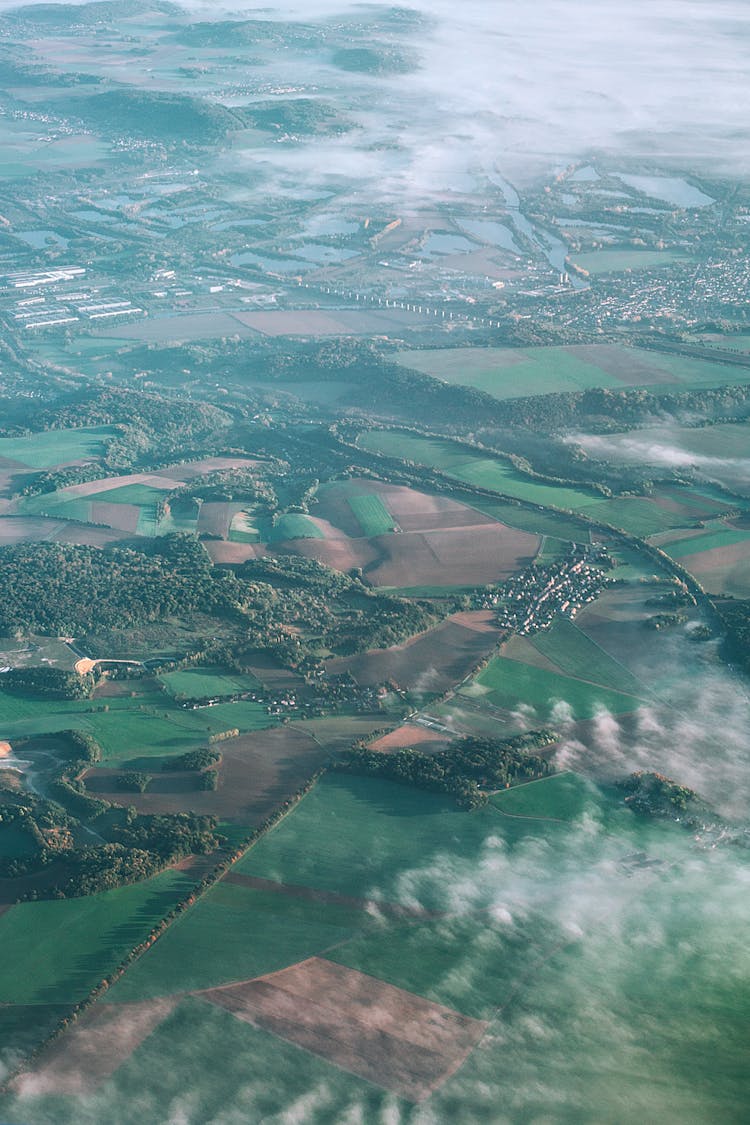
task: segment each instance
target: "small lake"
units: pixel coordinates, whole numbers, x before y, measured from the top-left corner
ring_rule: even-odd
[[[16,236],[24,241],[29,245],[36,249],[44,249],[49,247],[50,243],[54,246],[59,246],[63,248],[67,248],[69,240],[51,230],[41,229],[35,229],[37,230],[15,231]]]
[[[622,182],[651,197],[685,208],[707,206],[714,203],[714,199],[681,177],[653,176],[621,174],[617,173],[618,177]]]
[[[462,235],[442,232],[440,233],[431,233],[426,240],[422,248],[419,252],[419,256],[430,257],[471,252],[476,249],[475,244]]]
[[[280,274],[295,274],[311,270],[311,262],[289,259],[283,259],[269,258],[253,252],[247,251],[232,256],[230,260],[234,264],[240,265],[245,264],[256,265],[271,273]]]
[[[295,248],[295,253],[307,260],[319,264],[325,264],[333,262],[342,262],[358,256],[359,251],[337,247],[332,247],[319,244],[306,244]]]
[[[511,230],[499,222],[488,220],[461,220],[460,225],[462,230],[484,243],[503,248],[518,254],[522,253],[514,239]]]
[[[356,234],[360,227],[359,222],[337,218],[333,215],[312,216],[306,225],[305,232],[308,237],[323,236],[344,236]]]

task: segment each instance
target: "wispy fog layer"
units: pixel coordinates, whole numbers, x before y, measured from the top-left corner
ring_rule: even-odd
[[[273,162],[277,172],[320,185],[346,177],[352,184],[389,198],[418,201],[448,192],[466,192],[478,185],[473,177],[499,168],[517,182],[595,151],[638,161],[646,168],[669,165],[698,173],[742,173],[750,170],[747,112],[749,7],[739,0],[721,2],[657,0],[583,2],[579,0],[541,0],[537,3],[433,0],[399,8],[322,0],[265,7],[204,1],[184,6],[197,21],[230,18],[347,22],[372,31],[372,43],[403,48],[419,63],[411,73],[396,75],[350,74],[335,67],[327,50],[279,52],[279,61],[264,73],[305,91],[334,99],[358,125],[357,133],[310,145],[276,146]],[[260,154],[247,152],[246,161],[256,165]],[[3,11],[19,5],[0,0]]]
[[[591,435],[575,434],[566,439],[569,443],[581,446],[593,459],[612,460],[642,466],[650,466],[672,470],[693,470],[703,478],[737,490],[744,494],[750,491],[750,457],[726,457],[702,453],[691,447],[691,442],[704,436],[701,430],[692,432],[666,425],[620,435]]]
[[[473,173],[491,173],[496,166],[517,181],[593,151],[642,160],[645,166],[673,166],[699,172],[742,172],[750,168],[745,92],[749,89],[746,38],[750,25],[750,11],[744,3],[678,3],[673,0],[587,3],[549,0],[530,6],[517,0],[500,5],[474,0],[457,5],[442,0],[414,6],[430,20],[419,32],[392,33],[415,49],[421,66],[414,73],[398,77],[357,79],[357,93],[370,89],[372,113],[358,117],[364,134],[333,143],[322,162],[296,154],[295,172],[334,169],[394,196],[415,198],[473,190]],[[294,14],[306,20],[341,14],[341,4],[314,3],[275,9],[282,18]],[[344,10],[367,17],[373,8],[354,6]]]

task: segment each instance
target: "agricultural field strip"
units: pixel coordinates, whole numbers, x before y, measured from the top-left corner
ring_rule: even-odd
[[[711,531],[707,534],[672,540],[668,540],[659,544],[660,548],[675,559],[683,558],[689,555],[698,554],[744,542],[748,542],[750,538],[750,531],[743,531],[736,529],[727,528],[723,530]]]
[[[637,695],[644,691],[646,697],[652,697],[652,691],[645,683],[634,676],[632,672],[575,623],[562,618],[549,630],[537,634],[531,638],[532,645],[560,668],[562,674],[580,681],[627,694]],[[591,662],[596,662],[601,672],[611,673],[608,678],[596,679],[591,669]],[[578,660],[586,669],[578,671]],[[577,653],[569,650],[575,647],[579,648]],[[566,646],[566,636],[569,642]]]
[[[475,678],[471,683],[459,689],[460,698],[470,697],[475,684],[490,696],[490,700],[506,710],[517,705],[521,701],[537,706],[548,706],[552,700],[564,700],[573,706],[578,718],[592,718],[595,704],[602,703],[615,714],[637,709],[640,704],[652,702],[627,693],[575,678],[564,674],[558,675],[500,655],[495,657]]]
[[[367,495],[352,495],[347,497],[347,501],[353,512],[360,526],[363,536],[368,538],[392,532],[398,529],[398,526],[382,499],[376,493]]]

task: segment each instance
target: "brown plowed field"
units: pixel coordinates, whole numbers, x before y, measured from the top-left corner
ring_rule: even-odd
[[[709,593],[744,598],[750,597],[750,540],[682,556],[679,561],[684,568],[694,575]]]
[[[636,386],[643,384],[648,385],[679,383],[678,378],[656,364],[650,364],[641,357],[616,345],[596,344],[594,345],[573,345],[565,347],[564,351],[586,363],[591,363],[612,375],[624,384]]]
[[[223,540],[228,538],[231,521],[234,515],[243,509],[244,505],[240,502],[206,502],[201,505],[197,528],[198,533],[205,533],[221,536]]]
[[[238,1018],[254,1024],[414,1103],[422,1100],[454,1073],[482,1037],[488,1025],[354,970],[314,957],[293,967],[260,979],[200,993],[202,998],[231,1012]]]
[[[429,743],[437,744],[441,747],[447,744],[446,736],[439,732],[417,724],[406,723],[382,736],[370,744],[370,749],[386,753],[395,750],[414,747]]]
[[[441,693],[456,685],[470,673],[478,663],[490,654],[502,638],[502,630],[495,626],[489,626],[485,610],[474,614],[463,614],[448,618],[438,626],[398,646],[330,660],[325,664],[329,673],[351,672],[362,685],[382,683],[392,679],[406,690]],[[476,624],[472,626],[468,621],[475,617]]]
[[[58,539],[62,531],[66,526],[66,521],[59,520],[43,517],[23,516],[0,517],[0,544],[5,545],[28,541],[40,541]]]
[[[82,499],[95,495],[137,484],[170,491],[174,486],[174,481],[167,477],[155,472],[103,478],[66,487],[63,491],[66,497]]]
[[[266,546],[260,543],[256,544],[239,543],[217,540],[206,540],[204,545],[212,561],[219,564],[238,565],[250,559],[262,557],[268,553]]]
[[[378,540],[337,538],[331,540],[315,539],[305,539],[290,541],[280,546],[280,553],[291,553],[315,560],[343,573],[360,566],[364,571],[377,565],[381,556],[375,545]]]
[[[218,788],[214,791],[189,791],[184,775],[177,774],[171,779],[167,772],[155,782],[155,791],[142,794],[106,789],[106,779],[117,772],[104,769],[89,771],[93,788],[114,803],[134,807],[141,813],[175,813],[186,810],[252,824],[261,821],[283,800],[290,796],[326,760],[328,753],[312,736],[300,730],[285,726],[255,732],[222,742],[217,747],[221,753]],[[163,784],[170,787],[169,791],[159,792]]]
[[[140,515],[141,509],[134,505],[91,501],[90,506],[91,519],[93,523],[102,523],[122,531],[133,534],[135,533]]]
[[[98,546],[120,541],[127,536],[128,532],[116,528],[81,524],[54,518],[32,516],[0,515],[0,546],[26,542],[55,541],[63,543]],[[106,505],[107,509],[117,507],[122,512],[124,505]]]
[[[441,587],[483,585],[500,581],[531,563],[541,542],[538,537],[493,521],[486,524],[466,525],[458,528],[423,532],[394,533],[369,539],[300,540],[285,545],[285,549],[317,560],[344,573],[354,567],[361,567],[368,581],[376,586],[406,587],[423,586]]]
[[[354,538],[361,537],[361,528],[348,502],[349,495],[378,495],[397,523],[403,531],[439,530],[485,523],[494,525],[495,521],[467,506],[447,497],[426,494],[412,488],[359,478],[354,478],[348,481],[327,485],[321,490],[313,512]]]
[[[91,1010],[44,1053],[34,1071],[21,1074],[14,1082],[14,1089],[23,1096],[58,1095],[75,1095],[90,1091],[113,1074],[172,1011],[177,1002],[176,997],[129,1004],[100,1004]]]
[[[118,542],[127,537],[127,533],[115,528],[91,526],[64,521],[62,526],[54,537],[56,541],[61,542],[81,545],[100,546]]]

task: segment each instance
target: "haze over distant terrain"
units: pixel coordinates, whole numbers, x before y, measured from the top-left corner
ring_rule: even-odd
[[[433,0],[393,6],[328,0],[276,4],[132,0],[31,4],[0,1],[0,1120],[35,1125],[585,1125],[744,1125],[750,1093],[745,1049],[750,1011],[750,228],[750,6],[698,0]]]

